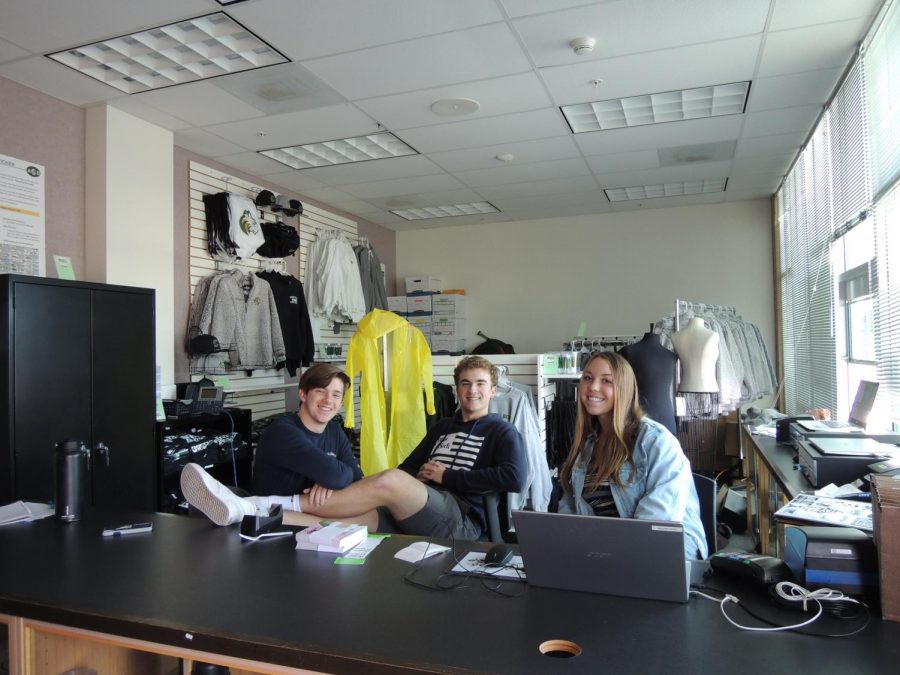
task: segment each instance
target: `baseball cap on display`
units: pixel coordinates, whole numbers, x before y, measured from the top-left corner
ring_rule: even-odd
[[[284,195],[278,195],[275,202],[272,206],[272,210],[277,212],[279,211],[283,213],[288,217],[292,217],[303,213],[303,207],[300,201],[294,199],[290,199]]]
[[[255,199],[255,203],[257,206],[268,207],[274,206],[276,202],[276,198],[273,192],[266,190],[261,190],[257,195]]]

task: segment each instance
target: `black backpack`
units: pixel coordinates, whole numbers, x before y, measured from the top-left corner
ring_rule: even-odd
[[[484,342],[473,349],[471,353],[474,355],[492,355],[515,354],[515,350],[513,346],[498,339],[490,338],[478,330],[477,335],[484,338]]]

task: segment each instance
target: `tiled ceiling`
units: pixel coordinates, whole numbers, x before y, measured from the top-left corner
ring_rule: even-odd
[[[773,194],[821,112],[881,4],[881,0],[605,0],[247,0],[223,6],[215,0],[0,0],[0,75],[81,107],[103,102],[173,131],[177,145],[257,176],[269,187],[288,189],[386,227],[402,230],[761,198]],[[289,63],[128,95],[47,58],[46,54],[222,11],[289,59]],[[748,104],[741,114],[572,134],[559,106],[750,81]],[[387,130],[418,151],[418,155],[296,170],[261,155],[259,151],[371,134]],[[724,192],[609,202],[604,190],[721,179],[728,179]],[[490,202],[499,212],[409,221],[390,211]],[[431,104],[443,99],[473,99],[479,109],[459,118],[433,113]],[[593,37],[597,42],[591,54],[576,55],[568,43],[578,37]]]

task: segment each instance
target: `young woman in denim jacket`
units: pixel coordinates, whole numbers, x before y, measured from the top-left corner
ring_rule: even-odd
[[[593,354],[584,367],[578,388],[579,403],[573,446],[560,472],[560,481],[563,491],[559,504],[559,512],[676,521],[684,523],[686,559],[704,559],[707,555],[707,546],[699,512],[699,504],[689,463],[677,440],[666,428],[645,416],[641,408],[634,373],[625,358],[611,351]]]

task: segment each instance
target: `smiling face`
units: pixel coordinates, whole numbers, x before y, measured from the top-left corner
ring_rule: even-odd
[[[616,397],[616,391],[614,374],[610,363],[602,358],[594,358],[585,365],[579,384],[579,397],[586,413],[600,418],[601,424],[610,421],[615,407]]]
[[[301,405],[298,413],[303,424],[312,431],[320,433],[324,430],[329,421],[338,413],[342,404],[344,395],[344,382],[338,377],[334,377],[325,387],[312,387],[305,391],[301,389],[299,393]]]
[[[496,387],[492,385],[490,371],[480,368],[473,368],[460,372],[457,381],[457,396],[463,420],[467,421],[488,415],[490,401],[496,392]]]

